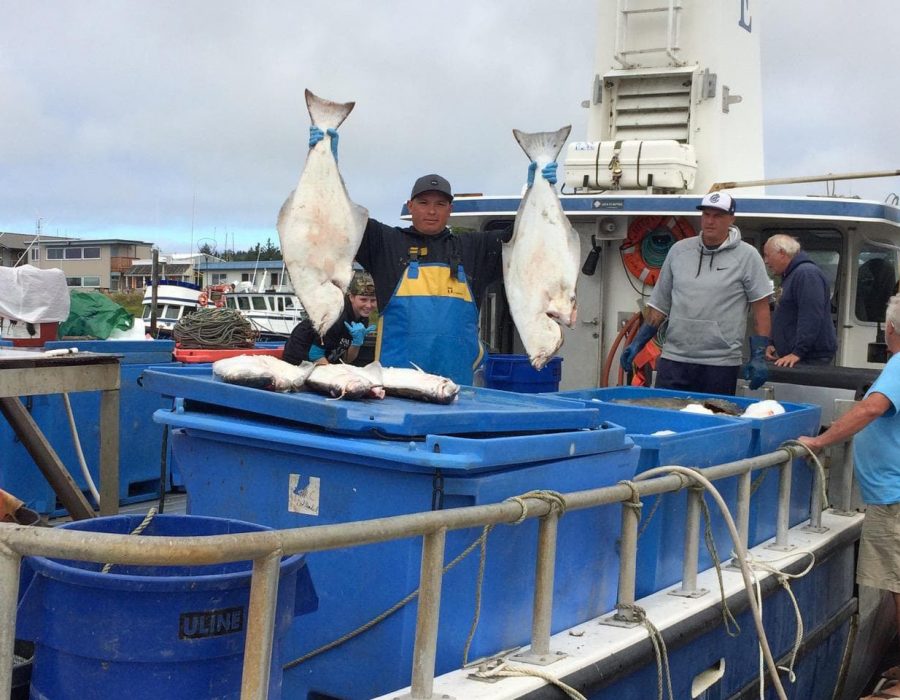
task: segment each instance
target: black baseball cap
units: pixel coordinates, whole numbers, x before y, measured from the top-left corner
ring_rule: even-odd
[[[421,194],[428,191],[434,191],[439,192],[445,195],[452,201],[453,197],[450,183],[444,178],[436,174],[429,174],[421,177],[416,180],[411,192],[410,200]]]

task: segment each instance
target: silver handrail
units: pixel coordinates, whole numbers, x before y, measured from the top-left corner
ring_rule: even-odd
[[[378,543],[416,536],[423,536],[422,568],[411,681],[411,699],[428,700],[433,688],[445,532],[540,517],[547,524],[539,528],[531,648],[549,650],[552,584],[552,567],[543,549],[556,546],[555,512],[548,500],[526,497],[519,500],[338,524],[235,534],[176,538],[143,536],[137,542],[134,536],[25,526],[0,523],[0,656],[0,699],[10,695],[20,565],[23,556],[41,556],[102,563],[141,565],[173,565],[214,564],[248,560],[253,562],[241,692],[241,700],[265,700],[269,678],[279,565],[282,556]],[[697,470],[710,480],[746,475],[757,469],[781,467],[776,543],[787,542],[788,521],[785,515],[790,504],[790,460],[805,456],[803,448],[791,446],[764,455]],[[678,491],[686,486],[683,476],[673,475],[564,494],[567,511],[631,501],[636,495],[645,496]],[[617,608],[625,620],[629,604],[634,605],[638,518],[623,514],[623,532],[620,549],[620,575]],[[699,538],[686,543],[685,559],[696,561]],[[822,488],[818,471],[814,470],[814,493]],[[749,500],[749,489],[739,489],[739,498]],[[748,505],[739,502],[738,511],[744,513]],[[746,528],[741,533],[746,546]]]

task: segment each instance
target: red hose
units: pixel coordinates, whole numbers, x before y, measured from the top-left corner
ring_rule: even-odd
[[[609,374],[612,364],[621,343],[625,340],[625,348],[630,343],[640,327],[642,320],[642,315],[639,310],[626,322],[617,334],[605,359],[602,367],[599,386],[604,387],[608,387]],[[624,372],[620,365],[618,373],[618,385],[622,385],[624,378]]]

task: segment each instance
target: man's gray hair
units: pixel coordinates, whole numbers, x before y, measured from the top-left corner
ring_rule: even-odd
[[[800,251],[801,247],[799,241],[795,238],[786,234],[775,234],[768,239],[766,245],[770,247],[770,250],[784,252],[791,260]]]
[[[890,323],[895,333],[900,334],[900,293],[891,297],[888,302],[885,317],[886,322]]]

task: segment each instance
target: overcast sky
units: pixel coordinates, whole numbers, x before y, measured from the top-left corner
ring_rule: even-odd
[[[32,233],[39,219],[44,233],[82,237],[125,237],[157,243],[164,252],[185,251],[207,242],[221,250],[278,240],[273,224],[283,200],[296,183],[305,158],[309,121],[303,98],[304,87],[337,101],[355,100],[358,104],[341,129],[341,168],[353,198],[383,222],[399,223],[399,210],[416,176],[435,170],[450,179],[456,191],[508,194],[518,191],[527,163],[509,130],[545,130],[571,123],[574,140],[586,135],[586,112],[579,104],[588,97],[595,68],[596,0],[457,0],[453,2],[334,0],[329,4],[281,0],[93,0],[24,3],[0,0],[0,231]],[[767,176],[900,168],[898,0],[748,0],[762,41]],[[900,179],[839,183],[836,191],[880,200],[900,187]],[[792,191],[825,193],[825,185],[809,185]]]

